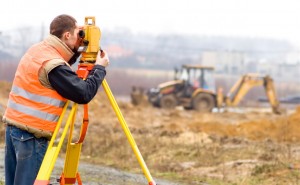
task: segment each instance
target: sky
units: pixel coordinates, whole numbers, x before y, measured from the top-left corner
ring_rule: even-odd
[[[287,40],[295,44],[300,46],[300,0],[150,0],[86,0],[82,1],[72,0],[4,0],[1,4],[0,31],[3,32],[16,28],[33,25],[37,26],[44,25],[48,27],[53,18],[60,14],[69,14],[76,18],[79,24],[84,24],[84,20],[85,16],[95,16],[96,20],[96,24],[100,27],[101,31],[112,30],[123,28],[127,29],[134,33],[167,34],[181,34],[215,36],[244,37],[259,38],[270,38]]]

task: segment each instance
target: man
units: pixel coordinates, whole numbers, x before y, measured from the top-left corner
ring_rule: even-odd
[[[70,65],[74,63],[79,55],[76,51],[80,45],[82,40],[79,36],[79,32],[81,29],[74,18],[68,15],[59,15],[50,23],[50,35],[43,41],[32,46],[21,59],[16,72],[5,113],[3,117],[3,121],[6,125],[5,174],[5,181],[6,185],[32,185],[35,180],[48,145],[48,141],[51,137],[63,108],[67,99],[71,100],[77,103],[83,104],[87,103],[94,97],[106,74],[105,67],[110,63],[106,52],[98,53],[94,67],[85,81],[79,78],[75,72],[71,69]]]

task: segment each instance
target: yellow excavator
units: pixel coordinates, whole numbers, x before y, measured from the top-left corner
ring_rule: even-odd
[[[155,88],[151,88],[147,93],[148,100],[153,106],[170,109],[178,106],[182,106],[186,109],[193,109],[202,112],[210,112],[215,108],[219,108],[231,106],[237,106],[250,89],[256,86],[263,86],[264,88],[273,112],[277,114],[281,113],[279,106],[279,102],[276,94],[273,79],[269,76],[264,76],[257,74],[245,74],[238,80],[226,95],[224,95],[221,87],[216,90],[214,74],[214,68],[210,66],[188,65],[183,65],[180,70],[175,70],[175,79],[171,81],[160,84]]]

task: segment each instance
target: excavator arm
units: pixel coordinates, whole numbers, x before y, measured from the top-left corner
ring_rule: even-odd
[[[269,76],[264,76],[257,74],[253,74],[249,73],[251,74],[246,74],[241,77],[234,85],[230,90],[225,98],[225,102],[227,106],[236,106],[248,92],[248,91],[254,87],[259,86],[263,86],[266,92],[266,97],[267,95],[270,104],[271,104],[273,112],[277,114],[280,114],[281,112],[279,108],[279,104],[275,90],[273,79]]]
[[[273,112],[277,114],[280,114],[284,111],[279,108],[279,102],[277,98],[277,95],[275,91],[275,88],[273,80],[270,76],[266,76],[264,79],[264,85],[266,93],[267,96],[270,103],[272,107]]]

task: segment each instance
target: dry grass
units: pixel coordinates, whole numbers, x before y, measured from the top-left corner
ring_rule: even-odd
[[[200,184],[204,182],[217,185],[250,185],[299,184],[300,172],[300,147],[299,143],[300,139],[300,110],[296,110],[292,115],[277,116],[267,113],[247,113],[243,114],[231,113],[200,114],[190,111],[174,110],[170,111],[155,109],[149,106],[145,107],[135,107],[128,103],[118,102],[130,130],[151,173],[155,178],[160,177],[192,185]],[[114,167],[128,171],[142,173],[141,169],[114,112],[102,90],[89,105],[90,125],[82,150],[81,160]],[[3,124],[0,128],[1,143],[3,141]],[[81,120],[82,109],[79,109],[77,118]],[[80,125],[79,120],[76,124],[76,130],[78,133]],[[8,91],[4,91],[6,97]]]
[[[184,113],[180,111],[159,111],[150,107],[133,107],[129,104],[120,103],[120,107],[139,148],[150,170],[155,176],[192,184],[200,184],[200,182],[207,182],[213,184],[276,184],[295,183],[299,175],[297,169],[290,169],[289,165],[299,160],[298,143],[300,139],[299,130],[295,127],[300,120],[297,112],[288,117],[284,116],[275,117],[270,114],[263,114],[243,115],[231,113],[200,115],[193,112]],[[93,123],[91,123],[89,133],[86,139],[86,144],[83,148],[83,160],[115,167],[134,172],[142,172],[117,119],[104,96],[98,95],[97,100],[90,104],[91,110],[98,110],[91,115]]]
[[[0,81],[0,144],[4,142],[5,133],[4,129],[4,125],[2,124],[1,123],[2,118],[4,110],[5,110],[6,105],[7,101],[11,86],[11,83],[9,83],[5,81]]]
[[[133,134],[141,152],[151,172],[157,177],[161,177],[188,183],[189,184],[199,184],[199,182],[207,182],[215,184],[240,184],[242,181],[245,184],[250,184],[260,179],[258,184],[270,184],[270,180],[274,179],[273,182],[282,182],[278,184],[291,183],[295,182],[294,178],[287,178],[286,176],[292,177],[299,176],[299,171],[287,168],[291,161],[295,162],[293,156],[289,156],[288,148],[285,144],[270,143],[269,141],[261,142],[254,142],[236,138],[230,139],[227,138],[211,137],[211,143],[197,143],[189,144],[176,142],[177,136],[165,137],[149,133],[142,133],[134,132]],[[140,168],[128,143],[121,130],[105,128],[97,129],[101,134],[91,133],[87,139],[86,142],[91,144],[85,146],[83,150],[83,154],[86,158],[84,160],[115,167],[134,172],[141,172]]]

